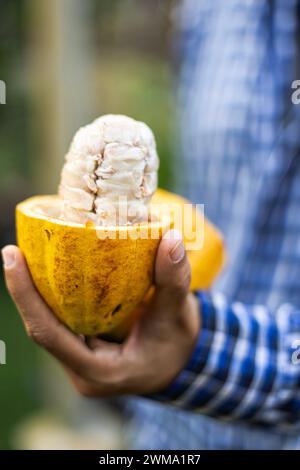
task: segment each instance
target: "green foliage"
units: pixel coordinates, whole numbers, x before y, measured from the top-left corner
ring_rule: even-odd
[[[0,449],[10,448],[13,444],[11,440],[15,425],[19,421],[21,416],[25,416],[32,411],[37,409],[40,403],[40,396],[38,386],[36,347],[29,341],[24,332],[24,328],[14,306],[7,293],[2,279],[0,279],[1,314],[0,323],[0,339],[6,343],[6,365],[0,365]]]
[[[138,55],[113,53],[109,56],[103,57],[96,70],[99,93],[99,97],[95,114],[116,113],[126,114],[136,119],[144,121],[151,127],[155,135],[161,164],[159,173],[160,183],[163,187],[170,187],[171,181],[169,167],[170,163],[172,124],[174,111],[173,106],[170,73],[166,64],[159,60],[152,57],[142,57]]]

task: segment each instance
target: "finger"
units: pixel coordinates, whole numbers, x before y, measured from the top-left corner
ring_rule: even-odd
[[[87,337],[86,342],[88,346],[93,352],[96,358],[103,364],[103,374],[99,378],[99,382],[104,385],[113,384],[117,384],[121,385],[121,383],[125,378],[129,358],[124,348],[124,344],[115,343],[102,340],[97,337]]]
[[[77,374],[72,370],[67,367],[63,364],[62,365],[70,381],[73,385],[79,394],[85,397],[90,398],[94,398],[99,397],[101,396],[101,392],[99,388],[93,385],[88,381],[84,379]]]
[[[110,342],[102,340],[97,337],[86,337],[86,343],[90,349],[94,352],[95,355],[101,357],[103,361],[117,363],[122,359],[123,348],[121,344],[117,343]]]
[[[185,297],[188,292],[190,283],[190,266],[185,251],[181,234],[175,230],[171,230],[165,234],[159,246],[156,260],[155,273],[155,283],[160,295],[167,297],[172,304]]]
[[[38,293],[34,286],[23,255],[19,249],[15,246],[9,245],[2,250],[5,278],[8,289],[13,299],[24,322],[28,335],[37,343],[46,349],[62,362],[75,371],[83,375],[87,373],[93,368],[95,360],[91,350],[83,343],[81,339],[73,334],[61,323],[56,318]]]

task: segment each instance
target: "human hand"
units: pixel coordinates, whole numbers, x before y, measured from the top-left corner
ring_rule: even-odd
[[[84,396],[99,397],[127,394],[147,394],[157,392],[169,385],[184,367],[192,352],[199,333],[200,324],[199,307],[193,294],[189,293],[190,269],[181,239],[174,237],[175,231],[172,237],[164,236],[159,246],[155,268],[155,293],[150,303],[124,343],[120,344],[112,343],[93,337],[85,338],[77,336],[64,326],[54,315],[35,288],[22,253],[16,246],[10,245],[2,250],[6,283],[9,291],[23,320],[27,333],[31,339],[49,352],[60,361],[77,390]]]

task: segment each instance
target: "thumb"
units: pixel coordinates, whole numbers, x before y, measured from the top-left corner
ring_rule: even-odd
[[[155,283],[157,288],[160,293],[164,293],[170,296],[170,300],[178,301],[180,298],[184,298],[188,292],[190,284],[191,272],[190,267],[185,250],[181,234],[176,230],[169,230],[163,237],[158,250],[155,269]]]

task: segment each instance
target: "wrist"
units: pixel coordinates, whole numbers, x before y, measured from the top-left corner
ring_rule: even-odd
[[[164,372],[161,376],[161,379],[155,388],[154,392],[152,391],[149,393],[159,393],[170,386],[176,378],[184,370],[191,358],[198,342],[201,326],[201,309],[199,300],[194,294],[189,293],[186,297],[181,307],[182,309],[182,314],[179,321],[173,331],[172,338],[169,343],[168,348],[172,348],[166,354],[168,357],[167,365],[163,368]]]
[[[199,337],[201,325],[201,310],[198,298],[192,293],[187,294],[184,304],[180,324],[178,325],[177,340],[175,338],[176,346],[176,352],[174,355],[174,367],[172,380],[183,370],[191,357],[196,346]]]
[[[187,327],[190,336],[191,352],[193,350],[198,338],[201,327],[201,306],[198,298],[194,294],[190,292],[187,296],[186,303],[187,301],[187,316],[186,314]]]

